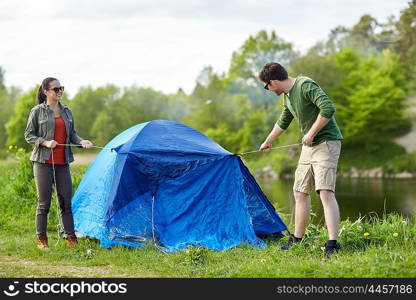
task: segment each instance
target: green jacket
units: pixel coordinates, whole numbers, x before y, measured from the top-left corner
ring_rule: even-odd
[[[331,120],[316,134],[312,143],[312,147],[325,141],[334,140],[342,140],[343,137],[333,115],[334,115],[336,109],[333,103],[322,89],[311,79],[305,76],[300,76],[296,78],[295,83],[288,94],[284,94],[284,107],[280,117],[277,123],[281,129],[287,129],[293,119],[297,119],[301,133],[305,135],[315,122],[319,114]]]
[[[35,147],[32,152],[30,160],[36,162],[43,163],[50,158],[51,153],[51,149],[41,145],[45,141],[54,139],[55,126],[54,111],[45,102],[32,108],[28,120],[24,135],[27,142]],[[65,105],[59,103],[61,106],[61,116],[65,123],[67,139],[65,144],[79,144],[82,138],[78,136],[75,130],[74,121],[71,110]],[[74,161],[73,155],[71,147],[65,147],[65,158],[67,163],[70,163]]]

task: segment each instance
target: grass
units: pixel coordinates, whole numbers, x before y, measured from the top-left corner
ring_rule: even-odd
[[[80,239],[80,246],[76,249],[68,249],[62,239],[58,240],[56,228],[57,221],[55,204],[50,209],[48,228],[50,251],[44,252],[36,249],[34,230],[34,215],[36,204],[33,182],[30,176],[31,164],[27,162],[26,154],[18,153],[18,162],[0,163],[0,247],[0,277],[163,277],[176,278],[213,277],[218,278],[243,277],[416,277],[416,226],[414,221],[395,214],[380,217],[372,216],[355,220],[342,220],[340,227],[340,242],[343,248],[341,252],[332,256],[330,260],[324,260],[322,247],[327,239],[327,232],[324,227],[310,224],[307,229],[305,242],[295,246],[289,251],[281,251],[280,246],[287,240],[266,239],[266,248],[251,248],[243,245],[226,251],[213,251],[199,247],[190,247],[186,250],[173,253],[162,253],[151,245],[141,249],[130,249],[119,247],[109,250],[100,248],[97,240],[87,239]],[[72,166],[74,189],[78,185],[86,168],[82,166]]]

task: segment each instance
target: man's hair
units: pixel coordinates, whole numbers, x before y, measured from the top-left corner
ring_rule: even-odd
[[[263,67],[259,73],[259,79],[264,82],[266,83],[270,81],[271,80],[277,80],[282,81],[288,79],[288,74],[284,67],[278,63],[274,62],[269,62],[271,63],[268,63]]]

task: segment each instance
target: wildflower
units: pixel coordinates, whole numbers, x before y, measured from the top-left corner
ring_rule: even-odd
[[[266,261],[266,259],[261,259],[260,261],[261,263],[265,263]]]
[[[395,232],[391,235],[394,237],[398,237],[400,235],[396,232]]]
[[[13,149],[13,145],[10,145],[8,149],[11,150]]]
[[[370,235],[370,233],[366,232],[362,235],[364,235],[366,237]]]
[[[92,250],[91,249],[87,249],[86,251],[87,255],[91,255],[92,254]]]

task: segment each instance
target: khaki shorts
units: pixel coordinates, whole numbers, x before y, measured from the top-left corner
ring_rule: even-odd
[[[326,141],[312,147],[308,146],[303,146],[295,174],[295,180],[293,188],[294,191],[302,192],[308,194],[312,188],[313,182],[315,185],[315,190],[318,194],[320,190],[329,190],[335,192],[336,178],[336,171],[341,149],[341,140],[332,140],[330,141]]]

